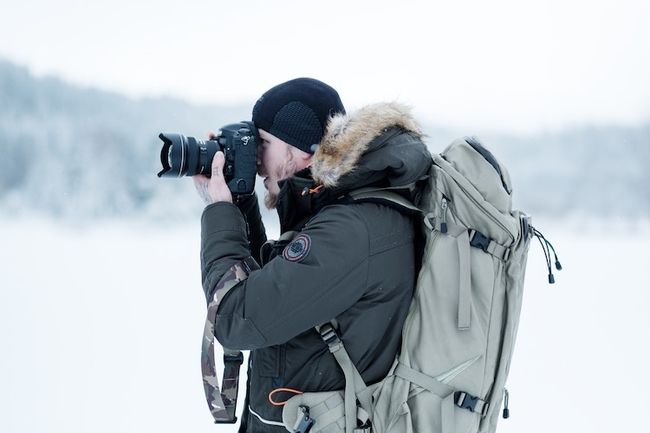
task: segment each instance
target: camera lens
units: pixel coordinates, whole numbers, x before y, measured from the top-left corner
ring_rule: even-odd
[[[213,140],[203,141],[190,136],[186,137],[182,134],[170,133],[165,134],[161,133],[159,137],[163,142],[160,158],[163,169],[158,173],[158,177],[173,177],[192,176],[198,174],[210,175],[210,163],[214,155],[220,148],[218,142]]]
[[[158,136],[163,142],[160,157],[162,170],[158,173],[158,177],[174,177],[193,176],[199,174],[211,176],[211,163],[217,151],[223,151],[225,159],[223,170],[224,179],[233,194],[249,194],[253,193],[257,166],[257,143],[259,139],[257,130],[251,121],[243,121],[238,123],[225,125],[219,131],[219,135],[212,140],[202,141],[190,136],[186,136],[176,133],[162,133]]]
[[[187,146],[185,137],[180,134],[165,134],[161,133],[159,137],[163,142],[163,146],[160,153],[162,167],[163,167],[162,171],[158,173],[158,177],[181,177],[186,169],[185,164],[185,155]]]

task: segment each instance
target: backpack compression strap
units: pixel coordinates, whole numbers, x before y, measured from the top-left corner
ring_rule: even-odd
[[[220,302],[232,288],[247,278],[250,272],[259,268],[254,259],[249,257],[231,267],[218,282],[215,288],[213,296],[208,305],[208,311],[204,329],[201,359],[201,365],[205,395],[210,410],[216,423],[235,423],[237,419],[235,414],[239,384],[239,373],[240,367],[243,362],[243,355],[241,351],[231,350],[224,347],[224,372],[221,388],[217,376],[214,355],[214,331],[216,315]]]
[[[454,413],[455,407],[466,409],[482,418],[486,416],[489,408],[489,403],[468,393],[461,391],[457,391],[452,387],[440,381],[436,378],[427,375],[410,367],[403,363],[399,363],[396,368],[394,374],[399,377],[420,387],[425,389],[441,398],[442,402],[441,411],[441,429],[442,433],[451,433],[457,430],[454,425],[455,419]]]

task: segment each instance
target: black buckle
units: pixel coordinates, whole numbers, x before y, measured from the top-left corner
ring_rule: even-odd
[[[332,346],[340,341],[336,332],[332,325],[329,323],[320,327],[320,333],[321,337],[328,346]]]
[[[461,408],[470,410],[471,412],[475,412],[476,407],[479,402],[482,401],[479,397],[473,396],[465,392],[459,391],[460,392],[455,392],[454,396],[455,404]],[[481,412],[482,416],[487,410],[488,405],[486,403]]]
[[[470,410],[473,413],[479,398],[471,395],[464,392],[456,392],[454,396],[455,402],[456,405],[461,408]]]
[[[487,237],[481,233],[477,231],[472,229],[470,232],[470,244],[472,247],[479,248],[487,253],[488,249],[491,239]]]
[[[465,392],[459,391],[454,393],[454,402],[458,407],[469,410],[470,412],[474,412],[479,413],[483,417],[486,415],[489,407],[489,404],[478,397],[473,396]],[[476,412],[477,406],[479,403],[483,403],[480,412]]]
[[[224,364],[235,363],[239,365],[243,364],[243,360],[244,360],[242,351],[237,353],[238,354],[224,354],[223,361],[224,359]]]
[[[315,423],[314,419],[310,417],[309,411],[309,407],[301,405],[299,409],[302,413],[302,418],[298,419],[296,424],[294,427],[294,433],[308,433],[311,429]]]

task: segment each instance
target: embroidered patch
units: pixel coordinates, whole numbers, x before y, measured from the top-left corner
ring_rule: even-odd
[[[311,245],[311,238],[306,234],[301,234],[295,238],[292,242],[287,245],[283,251],[282,255],[284,259],[293,262],[297,262],[301,260],[308,255]]]

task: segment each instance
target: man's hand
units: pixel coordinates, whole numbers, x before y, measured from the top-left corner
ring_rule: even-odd
[[[196,188],[207,207],[207,205],[218,202],[228,202],[232,203],[232,195],[227,185],[223,176],[223,169],[225,158],[223,152],[219,151],[215,155],[212,162],[210,179],[204,175],[196,175],[192,177]]]

